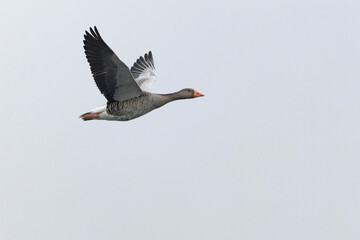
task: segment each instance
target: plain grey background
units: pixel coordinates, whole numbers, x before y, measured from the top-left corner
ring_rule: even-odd
[[[128,239],[277,239],[360,239],[359,140],[359,111],[360,1],[341,0],[207,1],[0,1],[0,78],[2,86],[0,90],[0,236],[1,240]],[[202,98],[171,103],[131,122],[81,121],[79,115],[105,103],[92,78],[82,47],[84,31],[95,24],[106,42],[128,66],[147,51],[152,50],[157,68],[158,80],[153,88],[154,92],[165,93],[191,87],[206,95]]]

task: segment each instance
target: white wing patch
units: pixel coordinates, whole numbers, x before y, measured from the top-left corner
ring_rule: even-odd
[[[151,50],[150,52],[145,54],[144,57],[140,56],[131,68],[131,73],[137,83],[141,89],[141,90],[149,92],[151,89],[156,79],[155,71],[156,71],[152,54]]]

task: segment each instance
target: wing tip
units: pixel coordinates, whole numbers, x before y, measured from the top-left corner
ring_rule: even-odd
[[[97,40],[102,39],[100,34],[96,26],[94,24],[94,27],[90,27],[88,32],[88,30],[85,30],[85,33],[84,38],[86,39],[87,37],[91,37]]]

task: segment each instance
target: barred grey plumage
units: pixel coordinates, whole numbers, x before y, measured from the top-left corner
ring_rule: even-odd
[[[143,115],[164,105],[172,101],[183,99],[192,98],[194,97],[194,90],[190,89],[183,89],[181,91],[169,94],[156,94],[145,92],[140,96],[135,98],[123,101],[117,102],[108,103],[106,109],[106,113],[100,114],[100,117],[106,117],[109,115],[113,116],[113,119],[106,119],[111,120],[125,121],[134,119]]]

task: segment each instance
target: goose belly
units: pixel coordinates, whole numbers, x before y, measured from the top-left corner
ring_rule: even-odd
[[[113,121],[126,121],[134,119],[143,115],[155,109],[150,106],[133,104],[125,104],[122,102],[116,102],[114,103],[108,104],[106,111],[100,114],[99,118],[101,119]]]

